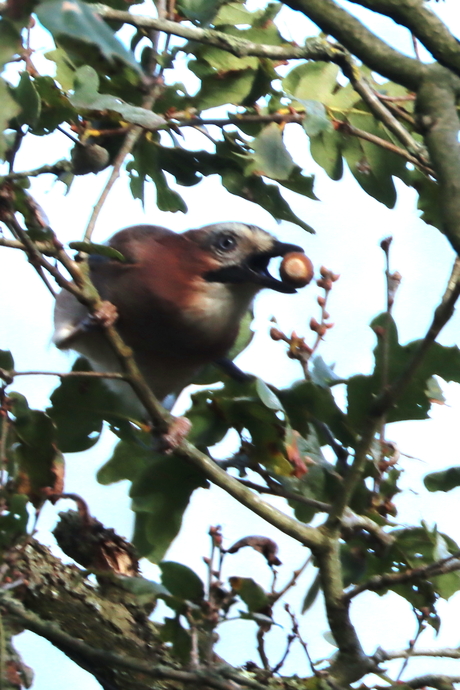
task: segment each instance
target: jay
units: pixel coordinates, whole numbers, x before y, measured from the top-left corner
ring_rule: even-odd
[[[237,222],[228,222],[210,225],[178,234],[162,227],[147,225],[134,226],[116,233],[109,241],[109,245],[122,253],[125,262],[93,254],[89,259],[91,278],[101,297],[114,305],[118,315],[116,326],[127,345],[131,348],[138,366],[155,395],[161,400],[170,394],[178,394],[204,365],[222,360],[235,341],[241,320],[258,291],[266,287],[282,293],[293,293],[297,290],[286,281],[277,279],[268,273],[268,265],[272,257],[281,257],[290,252],[304,252],[299,246],[281,242],[259,227]],[[120,372],[120,365],[101,329],[89,319],[87,309],[65,290],[58,295],[55,311],[55,330],[53,341],[58,348],[75,350],[87,358],[96,372]],[[110,387],[122,394],[131,410],[135,395],[124,381],[106,380]]]

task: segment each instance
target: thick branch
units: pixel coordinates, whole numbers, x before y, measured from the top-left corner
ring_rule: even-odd
[[[24,603],[20,603],[8,592],[0,589],[0,607],[11,617],[17,620],[27,629],[45,638],[97,678],[104,686],[122,690],[145,690],[153,685],[145,677],[168,681],[167,687],[176,687],[184,683],[221,690],[235,690],[235,683],[225,680],[225,673],[211,669],[189,671],[178,668],[170,659],[152,623],[141,606],[137,608],[132,597],[128,596],[126,606],[120,599],[120,592],[112,598],[109,590],[107,598],[96,588],[87,583],[76,567],[63,564],[49,553],[47,549],[35,541],[25,547],[19,547],[13,558],[14,565],[29,582]],[[242,686],[263,689],[255,680],[241,676],[235,671],[229,670],[229,675]],[[91,620],[91,625],[81,625],[84,620]]]
[[[414,689],[429,687],[436,688],[436,690],[454,690],[453,684],[460,682],[460,676],[448,676],[439,674],[428,674],[423,676],[404,681],[404,685]]]
[[[403,85],[411,90],[416,90],[425,72],[426,66],[419,62],[400,53],[391,47],[368,29],[354,16],[331,0],[285,0],[285,4],[309,17],[324,33],[332,35],[338,41],[348,50],[370,68],[387,78]]]
[[[276,60],[304,59],[331,61],[334,53],[340,52],[340,47],[334,48],[323,39],[317,38],[309,38],[304,47],[287,44],[278,46],[257,43],[236,37],[217,30],[199,28],[172,21],[147,16],[135,15],[128,12],[116,10],[101,4],[93,4],[93,8],[102,18],[124,22],[140,28],[147,28],[165,32],[188,40],[211,45],[226,51],[238,57],[254,56]]]
[[[456,103],[460,90],[460,80],[447,70],[439,65],[434,64],[429,66],[429,75],[423,82],[417,94],[416,109],[420,124],[425,133],[424,138],[430,156],[431,164],[435,171],[439,183],[440,203],[439,207],[442,215],[443,225],[441,229],[445,234],[456,252],[460,255],[460,147],[458,141],[459,120],[456,108]]]
[[[379,648],[376,654],[380,662],[403,658],[414,657],[428,657],[447,658],[460,659],[460,648],[448,648],[430,649],[416,648],[409,650],[408,649],[392,651],[386,651]]]
[[[324,538],[319,530],[308,526],[287,515],[264,501],[250,490],[241,484],[239,480],[228,474],[206,455],[199,451],[187,441],[183,441],[176,452],[181,454],[186,460],[190,461],[202,470],[206,477],[211,481],[222,488],[242,504],[280,530],[316,552],[324,547]]]
[[[375,670],[376,663],[365,655],[358,636],[349,616],[349,602],[344,599],[343,594],[342,567],[340,554],[339,532],[326,530],[328,548],[316,555],[329,625],[339,650],[333,661],[329,670],[333,678],[339,683],[349,684],[358,680],[364,675]]]
[[[350,0],[353,2],[374,11],[392,18],[395,22],[408,28],[413,35],[420,41],[439,63],[453,70],[460,76],[460,60],[459,45],[457,40],[438,16],[421,0]]]

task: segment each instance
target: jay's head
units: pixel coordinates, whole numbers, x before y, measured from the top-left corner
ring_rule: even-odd
[[[201,276],[208,282],[214,282],[232,285],[247,285],[254,293],[264,287],[270,288],[282,293],[292,293],[296,291],[292,286],[273,277],[268,270],[269,261],[275,257],[281,257],[291,251],[304,251],[298,246],[280,242],[267,232],[256,226],[236,222],[210,225],[197,230],[191,230],[184,233],[184,237],[191,241],[199,247],[206,259],[209,268]]]

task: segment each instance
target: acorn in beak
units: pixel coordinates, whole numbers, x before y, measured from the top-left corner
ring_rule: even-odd
[[[283,257],[290,252],[304,253],[303,249],[296,245],[285,243],[275,240],[270,250],[261,252],[255,252],[249,255],[242,264],[236,264],[220,268],[206,273],[203,277],[209,282],[236,283],[250,283],[275,290],[281,293],[296,293],[297,291],[295,287],[272,276],[269,272],[268,267],[271,259],[277,257]]]

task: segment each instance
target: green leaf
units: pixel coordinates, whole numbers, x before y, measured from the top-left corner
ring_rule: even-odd
[[[315,577],[307,592],[303,602],[301,612],[302,614],[309,610],[316,600],[318,595],[321,590],[321,580],[319,572]]]
[[[315,176],[310,174],[306,176],[302,175],[302,170],[299,166],[295,165],[291,173],[287,179],[282,180],[278,180],[280,184],[290,190],[314,200],[319,200],[313,192],[313,188]]]
[[[276,180],[285,180],[289,178],[294,168],[294,163],[283,142],[282,131],[279,125],[274,122],[265,127],[259,135],[253,142],[252,146],[254,151],[253,162],[246,168],[246,175],[256,171],[257,174],[266,176]]]
[[[386,172],[387,166],[386,154],[390,152],[372,144],[365,146],[366,142],[351,135],[344,137],[343,151],[343,155],[353,175],[365,192],[384,204],[389,208],[393,208],[396,202],[396,191],[391,174]],[[368,157],[372,155],[372,161]]]
[[[410,185],[410,175],[407,169],[405,160],[400,156],[387,149],[357,137],[345,136],[345,143],[343,152],[352,173],[366,192],[392,209],[396,201],[396,192],[394,187],[393,176],[397,176]],[[384,126],[369,113],[352,111],[348,116],[350,124],[371,134],[391,143],[393,142]]]
[[[7,63],[16,55],[21,51],[22,43],[20,33],[14,23],[4,16],[0,18],[0,73],[6,63]],[[3,98],[1,101],[3,107]]]
[[[29,515],[27,508],[28,499],[26,495],[22,494],[14,494],[9,496],[7,508],[3,510],[0,516],[0,549],[11,548],[15,541],[26,534]]]
[[[203,600],[204,594],[204,586],[202,581],[196,573],[185,565],[176,562],[168,561],[159,562],[159,567],[162,573],[162,583],[172,595],[180,599],[190,601],[197,603]]]
[[[228,73],[245,69],[257,70],[259,63],[258,58],[253,56],[237,57],[225,51],[212,46],[201,45],[197,50],[195,54],[199,61],[204,61],[215,70],[218,72],[220,78],[222,78]],[[195,64],[194,71],[198,71],[199,67]]]
[[[126,576],[118,574],[114,574],[114,579],[117,585],[121,586],[124,590],[129,592],[135,596],[137,606],[143,606],[154,603],[158,598],[170,595],[170,592],[161,584],[139,576],[134,577],[130,576]]]
[[[15,418],[13,429],[18,441],[14,446],[12,451],[14,458],[18,465],[20,473],[17,479],[18,489],[21,488],[20,493],[26,493],[37,508],[44,501],[43,489],[62,490],[60,484],[63,473],[63,458],[56,446],[56,433],[52,419],[41,411],[30,409],[25,397],[14,392],[9,395],[11,403],[11,411]]]
[[[77,113],[66,96],[51,77],[36,77],[34,80],[34,85],[41,99],[41,111],[37,123],[32,129],[33,134],[40,136],[51,132],[64,122],[72,123],[77,120]]]
[[[70,101],[74,107],[80,110],[103,111],[107,110],[119,113],[125,121],[140,125],[146,129],[155,130],[166,124],[165,119],[159,115],[147,109],[127,104],[121,99],[111,95],[99,93],[99,78],[97,72],[91,67],[86,65],[79,68],[75,74],[75,89],[74,94],[70,97]]]
[[[178,0],[176,6],[177,11],[193,22],[205,26],[209,24],[225,0]]]
[[[313,158],[325,171],[332,180],[340,180],[343,174],[342,149],[342,139],[338,132],[334,130],[331,131],[325,130],[314,136],[310,137],[310,151]]]
[[[396,538],[390,550],[396,570],[405,570],[409,568],[425,567],[441,559],[447,558],[459,550],[456,542],[446,535],[438,532],[437,528],[429,529],[423,522],[421,527],[394,530],[391,534]],[[431,607],[434,602],[434,593],[446,599],[460,589],[460,573],[449,573],[441,576],[431,577],[429,582],[418,581],[413,583],[393,586],[391,588],[419,609],[427,605]]]
[[[313,365],[311,373],[312,382],[324,388],[329,388],[331,384],[341,380],[340,378],[335,372],[333,368],[326,364],[321,356],[316,356],[313,361]]]
[[[191,638],[189,632],[182,627],[179,617],[171,618],[166,617],[163,625],[160,631],[160,636],[163,641],[172,643],[173,652],[184,664],[188,664],[190,660],[191,646]]]
[[[134,438],[131,440],[122,440],[116,445],[111,457],[99,470],[97,474],[97,479],[101,484],[106,485],[126,479],[132,481],[151,463],[152,456],[151,443],[151,436],[148,432],[132,431]]]
[[[10,121],[20,113],[20,107],[12,97],[10,94],[9,89],[5,81],[0,77],[0,100],[1,106],[0,113],[0,161],[5,159],[6,153],[9,147],[8,142],[4,135],[1,132],[9,126]]]
[[[226,74],[224,79],[220,75],[212,74],[202,78],[201,88],[194,98],[195,107],[200,110],[204,110],[222,105],[229,104],[240,105],[250,93],[255,79],[256,74],[255,70],[249,68],[233,73]]]
[[[418,193],[417,208],[422,212],[420,217],[428,224],[432,225],[442,231],[443,225],[441,210],[442,206],[440,196],[439,184],[419,171],[418,169],[415,169],[409,173],[410,175],[410,184]]]
[[[395,322],[386,314],[382,314],[371,323],[372,327],[378,335],[377,346],[374,351],[375,367],[371,376],[355,376],[348,380],[348,417],[352,426],[358,431],[367,416],[376,397],[381,392],[382,370],[384,358],[388,356],[388,376],[390,383],[400,377],[420,346],[421,341],[413,341],[402,347],[398,341],[398,334]],[[460,382],[460,350],[456,347],[446,347],[435,342],[427,352],[421,365],[413,376],[397,402],[387,414],[387,422],[407,420],[426,419],[431,405],[430,394],[427,382],[431,377],[437,375],[447,381]],[[387,351],[384,345],[384,337],[388,342]]]
[[[270,601],[268,596],[259,584],[257,584],[252,578],[234,577],[230,577],[229,579],[232,589],[242,600],[247,605],[249,612],[263,612],[270,606]]]
[[[129,66],[140,74],[140,69],[132,53],[128,51],[116,37],[114,33],[109,27],[93,10],[91,6],[79,0],[49,0],[38,5],[36,9],[36,13],[39,20],[55,39],[65,47],[70,39],[72,43],[76,41],[85,44],[90,44],[96,47],[105,58],[110,62],[116,63],[117,60]]]
[[[132,193],[134,198],[139,198],[144,204],[144,191],[145,181],[148,177],[155,183],[157,194],[157,206],[161,211],[170,212],[187,212],[187,207],[183,199],[180,194],[168,186],[165,174],[161,168],[159,157],[160,147],[153,141],[144,141],[136,146],[133,153],[134,159],[125,167],[130,174],[130,184]]]
[[[52,394],[50,398],[52,405],[47,411],[57,427],[57,440],[59,448],[64,452],[77,452],[85,450],[93,446],[98,440],[102,429],[103,421],[107,420],[116,426],[128,424],[130,417],[124,408],[123,401],[119,398],[100,379],[84,377],[67,377],[62,380],[60,385]],[[91,371],[89,364],[84,358],[78,358],[72,368],[72,371]]]
[[[192,422],[192,427],[189,438],[192,443],[201,447],[209,447],[214,445],[223,439],[229,428],[229,423],[215,412],[213,400],[209,396],[207,391],[203,391],[192,395],[192,406],[187,412],[187,418]]]
[[[41,109],[41,102],[37,90],[27,71],[21,73],[19,82],[16,88],[12,89],[12,93],[13,97],[20,107],[21,111],[16,119],[20,125],[26,124],[32,126],[36,125]]]
[[[56,79],[64,90],[68,92],[73,89],[76,69],[77,69],[65,51],[60,48],[56,48],[55,50],[45,53],[44,57],[55,63],[56,69]]]
[[[4,350],[0,350],[0,368],[10,371],[14,370],[14,360],[12,355],[10,351]]]
[[[136,527],[133,543],[136,547],[140,555],[146,557],[153,562],[160,562],[169,546],[180,530],[183,514],[188,504],[191,495],[196,488],[208,486],[204,476],[189,463],[182,459],[173,455],[165,455],[155,454],[152,450],[150,460],[147,466],[135,476],[130,493],[133,500],[133,510],[137,513],[147,513]]]
[[[332,99],[332,95],[337,83],[338,66],[332,63],[318,62],[310,61],[294,68],[283,80],[282,84],[285,91],[299,100],[318,101],[328,105]]]
[[[73,249],[92,255],[98,255],[103,256],[123,262],[127,261],[126,260],[122,253],[110,246],[81,241],[73,241],[75,242],[70,242],[68,246]]]
[[[460,467],[452,467],[445,470],[431,473],[425,476],[424,481],[425,486],[429,492],[442,491],[447,492],[460,485]]]
[[[302,121],[302,125],[309,137],[314,137],[324,132],[329,132],[333,131],[332,125],[327,115],[327,112],[323,104],[316,101],[303,101],[301,102],[305,109],[305,115]]]
[[[289,417],[292,426],[304,437],[308,437],[310,433],[310,425],[317,421],[325,423],[331,430],[335,437],[346,447],[354,444],[355,437],[346,415],[342,411],[336,403],[330,390],[312,382],[301,382],[294,385],[290,388],[279,391],[278,395]]]
[[[283,406],[279,399],[273,391],[269,388],[265,382],[258,378],[256,378],[255,384],[257,393],[260,399],[265,406],[270,409],[278,411],[284,411]]]
[[[289,205],[282,196],[278,187],[272,184],[267,184],[258,176],[254,176],[244,178],[241,173],[230,169],[228,172],[222,170],[222,182],[225,188],[230,192],[243,198],[256,203],[266,210],[277,220],[285,220],[293,223],[301,227],[308,232],[314,233],[313,228],[295,215]]]
[[[217,27],[221,25],[233,25],[235,26],[239,24],[252,24],[253,20],[255,17],[255,13],[250,12],[245,6],[237,2],[232,2],[222,5],[212,23]]]

